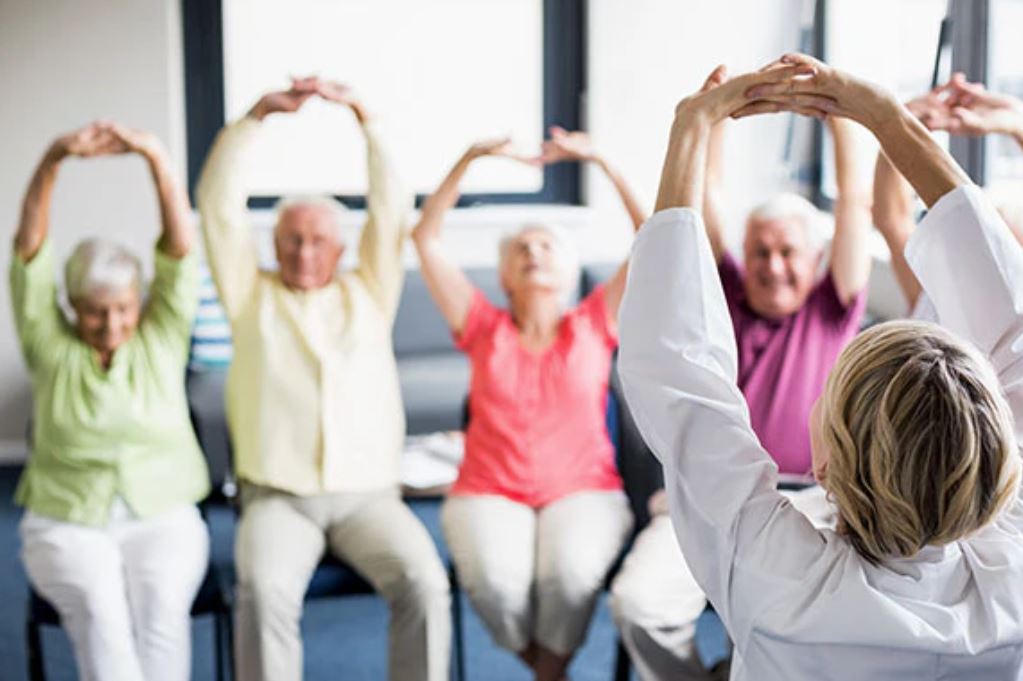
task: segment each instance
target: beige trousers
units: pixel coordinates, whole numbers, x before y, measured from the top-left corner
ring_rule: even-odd
[[[696,655],[695,642],[696,620],[706,606],[706,598],[690,572],[677,542],[669,515],[656,515],[637,538],[612,586],[611,607],[624,644],[642,681],[704,681],[710,678]],[[822,488],[815,486],[804,490],[785,493],[795,507],[805,515],[818,527],[834,527],[836,510],[827,500]]]
[[[557,654],[569,655],[583,643],[596,602],[609,570],[621,550],[633,523],[624,493],[604,491],[575,493],[537,510],[496,495],[450,496],[442,509],[443,530],[464,590],[498,645],[518,653],[532,641]]]
[[[330,494],[302,497],[251,485],[242,486],[243,509],[235,549],[238,574],[236,645],[238,678],[242,681],[299,681],[303,675],[302,645],[299,625],[305,592],[314,571],[327,549],[362,574],[390,606],[389,678],[395,681],[447,681],[451,634],[449,581],[434,544],[425,528],[395,491],[363,494]]]

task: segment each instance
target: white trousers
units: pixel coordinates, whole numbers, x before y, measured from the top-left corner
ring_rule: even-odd
[[[236,662],[239,681],[300,681],[303,676],[303,655],[300,625],[304,596],[314,571],[327,549],[366,578],[390,606],[389,678],[395,681],[447,681],[451,638],[450,588],[447,573],[427,530],[395,491],[358,494],[330,494],[302,497],[248,484],[242,487],[243,508],[235,548],[238,576],[237,591]],[[338,678],[344,678],[344,670],[338,670]]]
[[[92,527],[54,520],[27,511],[20,524],[21,554],[29,580],[37,592],[54,606],[71,641],[81,681],[187,681],[191,672],[190,608],[207,570],[209,557],[209,533],[196,507],[189,505],[148,519],[136,519],[122,502],[117,501],[106,527]]]
[[[612,586],[611,608],[623,641],[640,678],[644,681],[705,681],[710,678],[697,656],[695,646],[696,620],[706,607],[706,598],[690,572],[677,542],[669,515],[656,515],[637,538]],[[803,490],[786,493],[792,504],[818,527],[833,527],[836,519],[835,509],[819,485]]]
[[[569,655],[583,643],[595,605],[611,565],[618,556],[632,526],[632,516],[624,493],[602,491],[575,493],[537,510],[496,495],[450,496],[442,509],[442,527],[464,590],[498,645],[515,652],[522,652],[532,641],[559,655]]]

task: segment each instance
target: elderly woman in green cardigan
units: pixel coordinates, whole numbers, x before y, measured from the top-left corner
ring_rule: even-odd
[[[12,305],[21,348],[31,375],[34,399],[33,447],[16,498],[26,509],[20,528],[23,561],[32,586],[55,607],[71,640],[81,679],[186,680],[191,672],[189,609],[208,564],[209,535],[195,505],[209,491],[208,473],[189,420],[184,381],[191,323],[197,298],[196,264],[191,252],[194,236],[187,196],[172,175],[164,149],[153,136],[100,121],[55,140],[39,162],[25,197],[10,270]],[[58,170],[65,158],[138,153],[148,164],[159,197],[162,229],[154,254],[155,275],[144,302],[140,261],[120,246],[98,238],[80,242],[65,264],[66,299],[74,313],[67,318],[60,308],[52,243],[48,238],[49,205]]]

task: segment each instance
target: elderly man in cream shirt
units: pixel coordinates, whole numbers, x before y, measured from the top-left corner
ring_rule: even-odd
[[[299,625],[304,594],[317,565],[327,549],[367,577],[391,608],[389,660],[390,679],[438,681],[446,677],[450,644],[449,583],[429,533],[398,496],[398,461],[403,442],[404,420],[390,330],[402,287],[404,222],[412,198],[402,190],[384,156],[371,119],[346,87],[312,78],[293,81],[290,90],[265,94],[244,117],[221,131],[207,159],[197,194],[211,269],[232,328],[236,351],[227,382],[227,414],[242,491],[242,512],[235,551],[238,575],[237,665],[241,680],[289,681],[302,678],[302,646]],[[246,209],[248,153],[267,114],[295,112],[313,95],[350,107],[363,129],[368,153],[368,217],[359,245],[359,264],[355,270],[338,276],[336,270],[343,248],[337,217],[340,207],[327,199],[288,201],[280,209],[274,235],[279,272],[261,272]]]

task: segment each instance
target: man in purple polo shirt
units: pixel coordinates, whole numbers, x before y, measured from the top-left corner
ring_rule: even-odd
[[[843,347],[857,333],[864,314],[870,263],[867,241],[870,228],[869,196],[866,187],[860,187],[854,164],[853,122],[829,117],[828,126],[834,142],[838,192],[834,208],[834,234],[826,269],[821,273],[824,256],[815,228],[828,218],[802,197],[790,194],[779,195],[755,209],[748,218],[743,245],[743,267],[727,251],[719,208],[723,129],[720,124],[713,133],[709,151],[703,215],[733,322],[739,354],[738,384],[746,398],[754,431],[777,463],[783,479],[812,483],[812,466],[807,423],[812,405],[822,391],[825,379]],[[727,677],[727,664],[708,672],[697,657],[694,642],[696,620],[707,601],[683,561],[669,520],[663,489],[650,499],[651,522],[639,535],[612,587],[612,610],[633,663],[643,681],[675,680],[692,681]],[[791,494],[792,503],[818,525],[832,524],[834,515],[819,486]],[[719,68],[703,87],[708,90],[725,80],[724,70]]]

